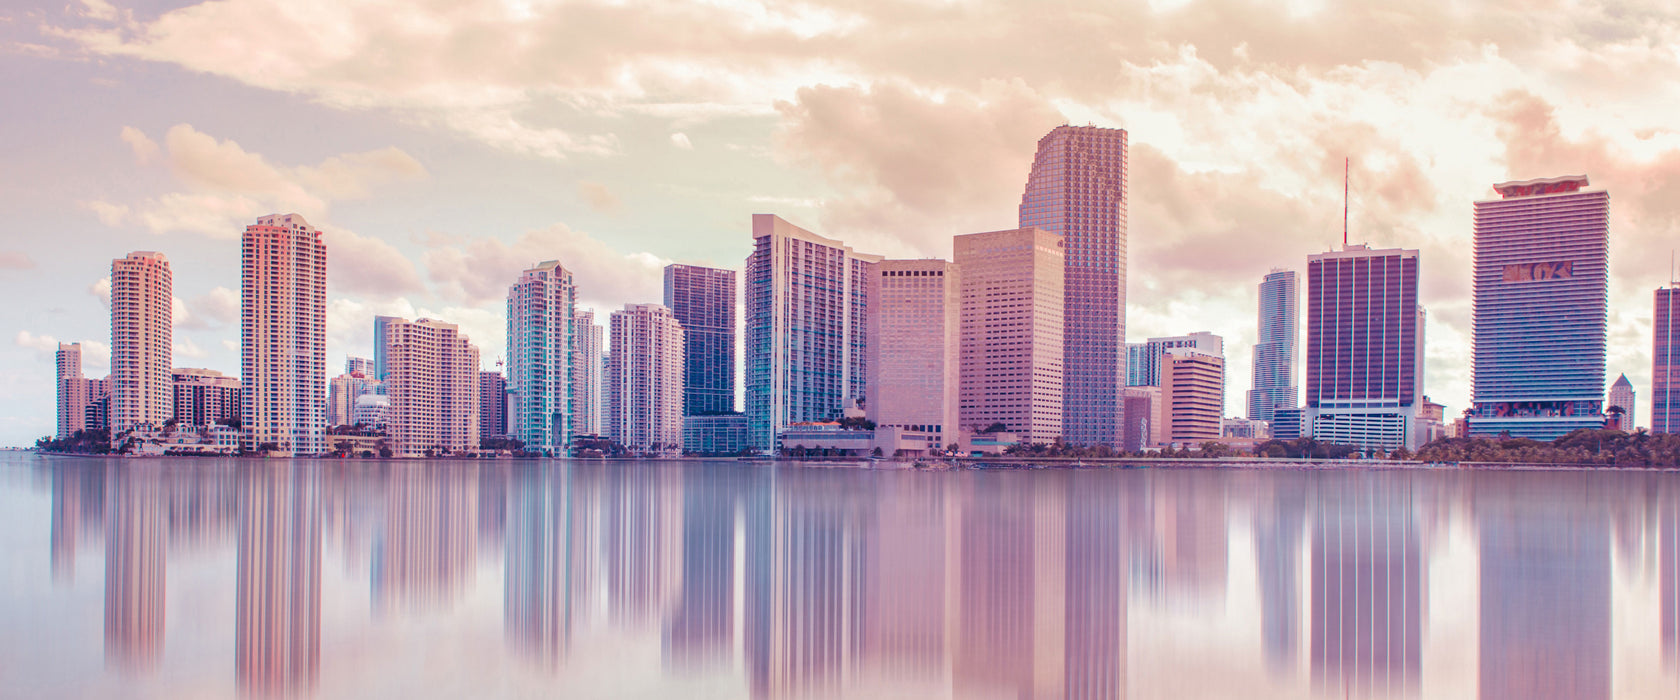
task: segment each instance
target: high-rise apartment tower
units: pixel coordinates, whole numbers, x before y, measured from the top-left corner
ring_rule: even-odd
[[[734,412],[735,402],[736,275],[734,271],[673,263],[664,269],[664,302],[682,325],[685,335],[685,362],[684,415],[712,415]]]
[[[110,421],[112,440],[118,439],[121,433],[140,426],[159,428],[173,416],[172,389],[172,274],[167,257],[157,252],[141,251],[113,261],[111,271],[111,365],[112,395]]]
[[[257,223],[246,228],[242,238],[241,321],[242,345],[242,418],[246,449],[270,447],[283,454],[312,455],[326,451],[325,301],[328,257],[321,233],[296,213],[260,217]]]
[[[530,451],[561,454],[575,432],[573,403],[574,367],[576,348],[573,328],[576,293],[572,273],[555,261],[547,261],[523,272],[508,292],[508,387],[510,394],[509,433]]]

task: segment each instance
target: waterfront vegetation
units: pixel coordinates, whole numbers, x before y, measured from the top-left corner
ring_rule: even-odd
[[[1439,439],[1420,448],[1414,456],[1398,450],[1395,459],[1414,459],[1427,462],[1471,462],[1572,465],[1602,467],[1680,467],[1680,435],[1651,434],[1642,429],[1632,433],[1612,429],[1596,430],[1583,429],[1575,431],[1549,443],[1521,438],[1494,437],[1456,438]]]

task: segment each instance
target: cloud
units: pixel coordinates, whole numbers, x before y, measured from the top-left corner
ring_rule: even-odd
[[[13,339],[15,345],[42,353],[51,353],[56,352],[59,341],[54,337],[46,335],[37,335],[26,330],[20,330]]]
[[[201,319],[210,327],[224,326],[233,323],[239,318],[240,308],[239,293],[226,287],[218,286],[203,295],[197,296],[189,303],[194,312],[194,319]]]
[[[203,322],[195,320],[185,302],[177,296],[171,296],[171,319],[173,327],[179,327],[200,328],[204,327]]]
[[[157,196],[134,205],[95,200],[85,203],[106,226],[138,225],[154,233],[188,232],[220,239],[236,239],[245,226],[260,216],[277,212],[298,213],[317,223],[326,220],[331,202],[368,198],[378,186],[427,178],[427,170],[410,155],[394,147],[331,156],[318,164],[290,167],[273,164],[261,154],[250,152],[231,139],[219,140],[186,124],[178,124],[167,130],[161,147],[138,129],[124,126],[120,137],[132,147],[141,166],[160,159],[186,189]]]
[[[27,253],[20,251],[0,251],[0,269],[24,270],[36,268],[36,264],[33,260]]]
[[[430,279],[439,296],[473,306],[504,299],[507,291],[522,271],[546,260],[556,260],[573,273],[580,299],[613,307],[629,302],[657,301],[662,295],[662,268],[670,262],[649,253],[623,253],[587,235],[560,224],[526,232],[511,244],[492,238],[455,240],[435,236],[423,258]]]
[[[423,283],[413,262],[389,243],[377,238],[361,236],[344,229],[333,227],[322,227],[328,250],[328,287],[343,292],[369,295],[378,298],[391,298],[422,291]]]
[[[693,146],[689,137],[684,133],[679,132],[670,134],[670,140],[675,147],[684,150],[692,150]]]
[[[620,198],[605,185],[599,182],[581,181],[578,186],[579,194],[593,211],[609,214],[617,213],[621,207]]]
[[[172,348],[173,354],[176,358],[201,359],[208,357],[208,353],[201,348],[193,341],[189,338],[182,336],[178,336],[175,340]]]
[[[78,342],[82,345],[84,372],[91,377],[103,376],[109,365],[110,349],[109,344],[99,341],[83,340]],[[33,333],[27,330],[20,330],[14,337],[14,345],[34,351],[39,359],[53,361],[60,341],[53,336]]]
[[[110,309],[111,284],[111,280],[108,275],[101,278],[92,284],[87,288],[88,293],[96,297],[106,309]]]

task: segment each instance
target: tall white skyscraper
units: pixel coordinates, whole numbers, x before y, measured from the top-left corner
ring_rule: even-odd
[[[612,349],[605,377],[609,387],[608,432],[611,438],[632,452],[673,452],[681,449],[684,387],[684,329],[670,309],[660,304],[630,304],[610,315]]]
[[[111,272],[111,362],[112,396],[110,417],[112,438],[115,442],[122,433],[143,425],[161,428],[173,415],[172,388],[172,272],[167,258],[159,252],[139,251],[113,261]]]
[[[960,369],[959,419],[963,426],[981,430],[999,422],[1027,442],[1050,443],[1062,434],[1063,425],[1064,255],[1061,236],[1037,228],[959,235],[954,240],[956,264],[961,271]]]
[[[579,310],[574,313],[573,327],[577,349],[573,371],[573,405],[575,413],[575,434],[586,435],[604,435],[607,430],[605,423],[606,410],[606,396],[604,392],[605,334],[603,327],[596,323],[593,311]]]
[[[388,325],[386,354],[387,372],[386,388],[390,406],[387,422],[392,452],[399,457],[438,455],[476,449],[479,445],[479,398],[478,393],[480,353],[456,325],[428,319],[411,322],[400,319]]]
[[[959,417],[958,407],[961,291],[958,265],[942,260],[926,259],[918,260],[885,260],[875,266],[870,279],[869,350],[866,416],[880,427],[892,426],[941,434],[940,445],[958,439]]]
[[[772,215],[753,215],[754,250],[745,261],[745,301],[746,411],[749,427],[749,447],[762,452],[774,450],[776,435],[792,423],[838,418],[848,400],[865,399],[869,268],[882,258],[856,252],[841,242],[819,236]]]
[[[555,261],[546,261],[525,271],[508,290],[508,389],[510,396],[509,432],[511,437],[522,442],[527,450],[557,454],[563,453],[572,435],[576,434],[573,384],[576,347],[573,328],[576,293],[572,273]]]
[[[246,449],[268,448],[290,455],[311,455],[325,452],[326,402],[325,299],[328,259],[321,233],[296,214],[265,216],[246,228],[242,238],[241,322],[242,340],[242,417]]]
[[[1299,397],[1295,377],[1295,351],[1298,333],[1297,281],[1295,271],[1275,269],[1266,275],[1259,287],[1258,318],[1258,338],[1253,357],[1253,385],[1248,397],[1248,418],[1271,421],[1276,408],[1298,408]]]

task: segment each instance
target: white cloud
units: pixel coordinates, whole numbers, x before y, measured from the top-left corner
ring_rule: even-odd
[[[84,373],[91,377],[104,376],[109,365],[110,347],[106,342],[83,340],[78,342],[82,345]],[[34,351],[41,361],[53,361],[60,341],[53,336],[33,333],[27,330],[20,330],[14,337],[14,345]],[[56,369],[48,370],[49,374],[55,373]]]
[[[202,359],[207,357],[208,353],[200,347],[191,339],[177,334],[172,350],[174,355],[177,359],[177,365],[180,358],[197,359]]]
[[[20,347],[34,350],[41,353],[51,353],[56,352],[59,341],[54,337],[46,335],[37,335],[26,330],[20,330],[14,338],[14,344]]]
[[[111,280],[108,275],[101,278],[92,284],[87,288],[88,293],[96,297],[106,309],[110,309],[111,285]]]
[[[662,293],[662,269],[669,261],[647,252],[623,253],[590,236],[561,224],[527,232],[510,244],[494,238],[456,240],[435,236],[424,256],[424,264],[437,293],[445,298],[476,306],[505,298],[506,291],[522,271],[546,260],[556,260],[573,273],[581,299],[615,308],[623,303],[657,301]]]
[[[120,136],[123,141],[129,144],[134,153],[137,162],[142,165],[148,165],[160,155],[160,148],[157,143],[137,128],[125,125],[121,130]]]
[[[678,132],[671,134],[670,139],[673,145],[679,149],[688,150],[692,150],[693,146],[689,137],[684,133]]]

